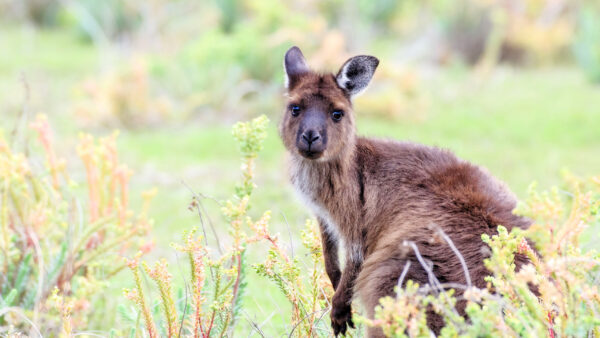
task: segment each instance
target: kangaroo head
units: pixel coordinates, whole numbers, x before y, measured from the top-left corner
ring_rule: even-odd
[[[287,101],[286,110],[280,126],[280,132],[286,148],[293,154],[309,160],[326,161],[337,158],[354,143],[355,137],[354,119],[351,99],[366,89],[379,63],[378,58],[363,55],[352,57],[344,63],[336,75],[316,73],[309,68],[303,55],[298,47],[292,47],[286,52],[284,60],[285,79],[287,91]]]

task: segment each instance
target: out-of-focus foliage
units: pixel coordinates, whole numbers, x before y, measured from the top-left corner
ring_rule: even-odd
[[[524,67],[577,61],[592,80],[598,77],[597,25],[600,9],[589,0],[413,0],[399,1],[381,0],[327,1],[223,0],[199,2],[189,0],[136,2],[118,0],[102,1],[38,0],[22,2],[4,0],[0,5],[4,11],[1,17],[9,19],[22,18],[36,25],[65,28],[93,43],[103,50],[114,53],[111,70],[91,70],[83,93],[89,98],[78,110],[82,123],[131,127],[155,126],[160,121],[205,118],[225,118],[231,121],[258,113],[279,111],[279,102],[272,99],[280,95],[282,84],[281,58],[286,49],[299,44],[309,58],[310,64],[318,69],[336,71],[353,50],[384,56],[366,112],[393,118],[424,119],[430,102],[421,85],[422,72],[415,65],[450,65],[462,62],[477,66],[486,73],[499,62],[508,62]],[[165,114],[166,101],[175,113]]]
[[[573,47],[574,53],[578,62],[592,81],[596,82],[600,82],[600,5],[593,5],[591,4],[586,7],[582,8],[578,14],[579,16],[577,32]]]
[[[411,7],[414,14],[425,11],[427,15],[429,25],[440,23],[443,50],[438,50],[438,57],[441,62],[456,54],[471,64],[491,63],[490,67],[500,60],[515,63],[545,64],[559,60],[567,50],[571,43],[576,23],[575,15],[582,1],[561,0],[557,1],[543,0],[461,0],[457,1],[445,0],[426,1],[427,5],[413,3]],[[423,26],[422,20],[416,25]]]
[[[134,60],[131,66],[121,69],[98,78],[90,78],[81,85],[82,100],[76,109],[75,116],[85,126],[96,126],[100,124],[104,126],[116,126],[128,128],[155,126],[163,122],[168,116],[171,111],[171,105],[166,96],[161,96],[149,74],[147,63],[142,60]]]
[[[116,146],[116,134],[96,141],[91,135],[82,134],[77,151],[85,169],[85,181],[72,174],[72,167],[61,156],[54,143],[52,131],[45,117],[41,116],[30,126],[36,131],[45,156],[43,161],[35,152],[16,152],[4,137],[0,135],[0,208],[0,327],[11,327],[18,331],[36,333],[41,327],[45,335],[55,335],[61,332],[67,336],[71,335],[73,326],[86,327],[97,318],[93,315],[95,306],[102,306],[103,298],[102,294],[112,277],[125,267],[125,263],[115,264],[120,257],[139,250],[144,253],[151,249],[151,243],[145,239],[152,223],[147,216],[148,204],[153,192],[146,193],[146,201],[140,212],[133,213],[129,206],[129,180],[133,172],[119,162]],[[87,190],[88,199],[78,199],[78,187]]]
[[[113,39],[120,38],[140,28],[142,23],[142,15],[154,4],[150,3],[142,5],[120,0],[107,0],[103,1],[85,0],[70,1],[58,0],[35,0],[21,1],[1,0],[0,5],[5,17],[14,20],[22,20],[29,21],[35,25],[47,27],[66,26],[85,39],[91,41],[109,38]]]
[[[587,184],[570,175],[565,175],[570,190],[566,198],[556,189],[550,192],[539,193],[532,187],[529,199],[519,207],[519,211],[536,222],[528,231],[516,229],[509,233],[501,225],[497,235],[491,237],[484,235],[483,239],[491,248],[491,257],[484,262],[492,274],[488,277],[489,287],[485,290],[465,285],[459,287],[464,291],[463,298],[467,301],[466,310],[468,320],[458,316],[455,306],[457,298],[453,297],[456,286],[430,285],[421,286],[410,283],[398,291],[397,298],[383,298],[374,320],[365,320],[369,325],[381,327],[388,336],[399,337],[427,335],[426,311],[430,307],[446,320],[440,336],[453,337],[457,335],[519,337],[526,336],[575,337],[596,336],[600,334],[600,291],[597,286],[600,275],[600,256],[596,250],[585,251],[581,248],[579,240],[583,231],[591,225],[597,225],[600,221],[600,177],[595,177]],[[515,272],[514,253],[525,254],[531,262]],[[533,239],[536,244],[536,250],[529,246],[525,236]]]

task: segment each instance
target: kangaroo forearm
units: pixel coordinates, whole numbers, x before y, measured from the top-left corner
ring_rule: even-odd
[[[343,302],[349,305],[352,301],[355,282],[358,275],[362,266],[362,261],[356,260],[348,260],[345,267],[339,284],[334,297],[338,300]]]
[[[337,254],[334,258],[332,254],[328,256],[324,256],[326,272],[330,280],[334,290],[337,290],[342,274],[342,273],[339,267],[339,263],[337,259]]]
[[[356,279],[361,269],[362,261],[348,259],[345,266],[339,285],[332,299],[331,320],[335,337],[340,333],[344,335],[348,327],[354,328],[354,324],[352,320],[352,310],[351,306],[353,295],[353,290]]]
[[[321,232],[322,244],[325,267],[328,276],[332,284],[334,290],[338,289],[337,288],[342,274],[339,266],[338,249],[338,245],[337,240],[326,231],[322,220],[319,220]]]

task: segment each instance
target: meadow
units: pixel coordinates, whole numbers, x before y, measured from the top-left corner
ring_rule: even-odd
[[[206,230],[208,222],[214,224],[216,236],[225,247],[233,241],[222,210],[223,202],[230,197],[244,176],[240,172],[240,151],[230,129],[236,121],[247,121],[264,114],[269,117],[263,146],[254,161],[253,179],[256,184],[247,214],[257,221],[265,210],[271,210],[270,232],[278,234],[283,252],[298,259],[303,268],[311,264],[310,251],[303,244],[302,231],[311,215],[294,195],[286,175],[286,154],[276,129],[283,110],[283,76],[280,67],[283,51],[293,44],[307,43],[307,59],[330,71],[337,71],[335,64],[349,53],[328,50],[325,43],[306,40],[337,29],[335,25],[325,28],[304,15],[288,25],[283,18],[293,9],[270,2],[249,2],[232,15],[226,6],[237,1],[224,1],[206,6],[196,29],[189,29],[201,11],[186,15],[180,22],[165,19],[170,28],[156,48],[146,31],[123,38],[107,29],[103,39],[89,33],[85,20],[73,22],[80,7],[72,4],[56,24],[48,25],[3,18],[0,27],[0,129],[12,151],[25,152],[46,179],[51,174],[43,169],[43,149],[30,126],[38,114],[46,115],[54,134],[54,150],[69,163],[70,179],[85,182],[85,169],[75,153],[82,131],[99,138],[119,130],[116,142],[119,160],[133,170],[129,182],[130,210],[142,210],[144,190],[157,189],[146,215],[153,224],[146,237],[153,249],[142,259],[151,262],[165,257],[170,265],[178,305],[189,272],[183,254],[172,249],[171,243],[181,243],[183,232],[196,227]],[[374,40],[345,41],[352,52],[375,54],[381,61],[381,74],[376,74],[371,88],[354,102],[359,135],[406,140],[450,149],[460,157],[484,167],[510,187],[520,200],[527,200],[530,185],[536,181],[538,190],[549,190],[554,187],[563,200],[569,198],[571,189],[564,178],[573,175],[585,180],[600,173],[600,87],[578,63],[564,56],[564,48],[559,45],[556,59],[518,64],[499,61],[488,69],[457,60],[434,65],[398,58],[395,37],[373,28]],[[282,336],[295,328],[289,317],[295,308],[276,286],[248,265],[243,306],[232,336]],[[123,288],[135,287],[131,272],[125,269],[116,273],[91,302],[96,308],[81,327],[74,325],[73,334],[109,336],[129,335],[129,327],[140,327],[140,313],[123,295]],[[583,251],[599,250],[600,222],[591,220],[580,238]],[[264,260],[267,245],[248,246],[244,259],[253,264]],[[157,291],[148,291],[155,316],[161,316]],[[219,32],[212,24],[227,32],[229,14],[242,26],[227,33]],[[318,7],[319,20],[327,22],[331,9]],[[73,188],[74,196],[85,199],[85,183]],[[395,28],[408,14],[401,13],[387,24]],[[205,238],[214,252],[218,242],[211,232]],[[333,45],[337,37],[349,35],[335,32],[329,35]],[[126,313],[138,314],[137,322],[128,321]],[[150,277],[143,275],[144,285],[150,290]],[[247,56],[257,49],[265,49],[256,56]],[[0,334],[10,333],[13,328],[4,327]],[[534,55],[549,53],[532,48]],[[316,331],[314,335],[327,335],[327,331]],[[131,36],[139,39],[129,47]],[[308,37],[297,37],[305,29]],[[223,36],[232,41],[218,43]],[[200,195],[202,210],[196,207]],[[179,36],[172,44],[167,38]],[[369,25],[369,16],[360,25]],[[3,198],[3,208],[11,205]],[[48,335],[61,331],[51,328]],[[144,333],[130,331],[137,337]]]

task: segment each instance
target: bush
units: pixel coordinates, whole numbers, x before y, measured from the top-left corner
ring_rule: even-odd
[[[132,172],[119,162],[116,147],[116,134],[96,141],[91,135],[82,135],[77,150],[86,172],[86,181],[77,183],[68,164],[56,151],[50,127],[45,118],[41,116],[30,126],[37,132],[46,158],[42,165],[31,152],[20,153],[12,150],[5,138],[0,135],[0,196],[1,200],[0,235],[0,327],[9,327],[22,332],[36,332],[40,326],[45,335],[55,335],[60,332],[70,336],[73,327],[95,327],[91,320],[95,303],[103,301],[101,295],[112,277],[125,267],[125,263],[115,264],[119,257],[127,254],[130,250],[147,252],[151,247],[145,239],[152,223],[145,214],[152,192],[146,193],[144,209],[135,213],[129,210],[129,182]],[[80,198],[80,187],[87,192],[87,199]]]
[[[329,323],[321,320],[330,308],[329,301],[334,293],[329,279],[324,272],[321,243],[317,222],[308,220],[302,234],[303,247],[310,252],[311,265],[303,270],[298,258],[291,257],[282,249],[276,236],[270,234],[266,226],[262,228],[254,228],[259,238],[269,243],[269,251],[265,262],[253,265],[258,274],[272,281],[285,296],[292,306],[292,314],[291,318],[292,330],[287,336],[294,337],[307,337],[320,336],[331,330]]]

